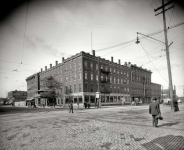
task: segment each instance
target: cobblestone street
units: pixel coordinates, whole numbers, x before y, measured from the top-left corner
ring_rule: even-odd
[[[161,106],[161,110],[164,120],[159,121],[157,128],[152,126],[152,117],[148,113],[148,106],[138,106],[122,107],[124,106],[93,109],[74,109],[74,113],[69,113],[67,109],[60,111],[47,111],[48,109],[42,112],[28,113],[4,114],[0,114],[0,132],[1,136],[0,141],[0,146],[1,150],[30,150],[73,150],[71,149],[80,150],[164,150],[184,150],[184,104],[179,104],[180,111],[172,113],[169,106]]]

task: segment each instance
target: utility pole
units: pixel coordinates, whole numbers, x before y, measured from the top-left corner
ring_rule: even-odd
[[[167,64],[168,69],[169,85],[170,96],[171,102],[171,111],[175,112],[174,111],[173,100],[173,87],[172,80],[171,67],[170,63],[169,50],[167,35],[166,19],[165,15],[165,11],[166,11],[174,7],[175,6],[168,7],[170,8],[165,9],[166,6],[172,3],[173,3],[173,1],[167,2],[169,3],[164,4],[164,0],[162,0],[162,6],[161,6],[154,10],[155,12],[161,9],[162,9],[162,12],[159,13],[154,16],[156,16],[162,13],[163,13],[163,23],[164,27],[165,43],[166,48]]]
[[[93,50],[92,45],[92,31],[91,34],[91,52]]]

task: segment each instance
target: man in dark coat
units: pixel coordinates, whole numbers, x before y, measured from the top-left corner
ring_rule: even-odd
[[[153,122],[153,126],[157,127],[158,123],[158,118],[155,117],[160,114],[161,115],[160,107],[158,102],[155,101],[158,99],[154,98],[152,101],[152,102],[149,106],[149,114],[153,115],[152,116]]]
[[[72,111],[73,114],[73,102],[71,101],[69,105],[69,110],[70,108],[69,113]]]

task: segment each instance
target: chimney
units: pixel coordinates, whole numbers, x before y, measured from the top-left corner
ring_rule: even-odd
[[[47,71],[47,66],[45,66],[45,71]]]
[[[119,58],[118,63],[120,66],[121,64],[121,62]]]
[[[95,50],[92,50],[92,55],[95,56]]]
[[[127,66],[130,67],[131,65],[131,63],[129,61]],[[142,67],[141,66],[141,68],[142,68]]]
[[[125,62],[124,65],[127,66],[127,62]]]
[[[55,61],[56,67],[58,65],[58,61]]]
[[[113,57],[111,57],[111,62],[113,62]]]
[[[64,61],[64,57],[62,57],[62,64]]]
[[[43,71],[42,67],[41,69],[41,73]]]
[[[50,64],[50,70],[52,68],[52,64]]]

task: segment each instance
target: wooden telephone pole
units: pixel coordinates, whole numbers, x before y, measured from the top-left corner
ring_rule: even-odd
[[[161,9],[163,10],[154,16],[156,16],[162,13],[163,13],[163,23],[164,27],[165,43],[166,48],[167,64],[168,69],[169,85],[170,96],[171,102],[171,111],[174,111],[173,100],[173,87],[172,80],[171,67],[170,63],[169,50],[167,35],[166,19],[165,15],[165,11],[166,11],[174,7],[175,6],[168,7],[170,8],[165,9],[165,7],[172,3],[173,3],[173,1],[167,2],[169,3],[164,4],[164,0],[162,0],[162,6],[161,6],[154,10],[155,12]]]

